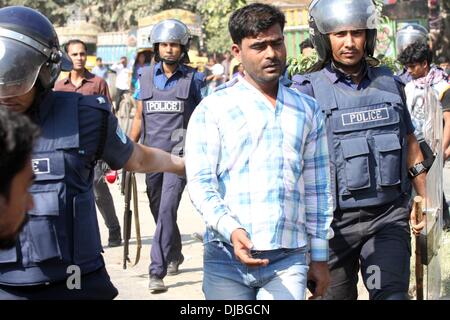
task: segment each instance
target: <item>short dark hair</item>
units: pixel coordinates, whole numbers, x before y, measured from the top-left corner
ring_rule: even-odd
[[[283,31],[286,20],[284,14],[278,9],[270,5],[258,3],[253,3],[237,10],[231,15],[228,26],[231,37],[234,43],[240,45],[243,39],[247,37],[254,37],[278,23]]]
[[[433,55],[430,48],[427,44],[422,41],[416,41],[405,48],[400,55],[398,59],[401,64],[405,65],[415,63],[421,63],[427,61],[429,66],[431,64]]]
[[[102,58],[101,57],[97,57],[96,60],[97,61],[98,61],[102,62]]]
[[[314,49],[314,47],[312,42],[310,38],[308,38],[306,39],[300,43],[300,51],[302,51],[306,48],[310,48]]]
[[[32,123],[30,119],[25,115],[16,112],[10,111],[4,107],[0,107],[0,195],[3,195],[8,201],[10,194],[11,183],[13,179],[25,166],[31,154],[34,140],[37,136],[39,132],[38,126]]]
[[[70,46],[71,45],[75,44],[79,44],[83,45],[84,48],[87,53],[87,45],[82,40],[76,39],[71,39],[64,45],[64,49],[66,53],[68,53],[68,49]]]

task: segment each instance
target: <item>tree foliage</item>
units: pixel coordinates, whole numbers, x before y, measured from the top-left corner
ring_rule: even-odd
[[[206,36],[206,45],[208,52],[224,52],[230,49],[232,43],[228,30],[228,21],[230,16],[233,11],[246,5],[248,1],[244,0],[223,0],[219,1],[203,0],[199,0],[197,6],[197,12],[201,15]]]
[[[230,14],[236,9],[245,5],[247,0],[129,0],[125,1],[121,0],[0,0],[1,6],[16,5],[24,5],[38,10],[48,17],[56,26],[62,26],[66,25],[67,21],[77,13],[81,13],[86,17],[86,21],[98,25],[106,32],[127,30],[131,27],[137,25],[138,19],[164,10],[176,8],[185,9],[198,14],[201,16],[205,33],[205,42],[209,52],[222,52],[230,48],[231,44],[227,26]]]

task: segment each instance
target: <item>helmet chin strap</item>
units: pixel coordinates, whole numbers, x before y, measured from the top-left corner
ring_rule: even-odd
[[[162,58],[161,60],[166,64],[169,65],[174,65],[179,63],[179,61],[177,60],[170,60]]]
[[[186,53],[184,52],[186,51],[183,51],[180,56],[177,60],[171,60],[165,59],[161,57],[161,59],[165,64],[169,65],[173,65],[178,64],[182,61],[183,61],[184,58]]]

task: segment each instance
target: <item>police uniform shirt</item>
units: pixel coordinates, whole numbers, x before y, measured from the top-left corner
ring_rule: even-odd
[[[374,76],[370,67],[366,64],[363,71],[364,75],[359,84],[354,83],[351,77],[345,75],[332,67],[331,62],[324,67],[326,76],[330,79],[331,83],[341,88],[355,90],[362,90],[368,88]],[[300,92],[310,96],[315,97],[314,89],[310,81],[301,75],[294,75],[292,81],[293,81],[292,88],[296,89]],[[403,95],[402,100],[405,101],[403,112],[403,117],[408,135],[414,133],[415,128],[412,123],[411,117],[406,105],[406,99]],[[403,82],[396,76],[394,76],[399,91],[404,95],[404,91]]]
[[[108,103],[103,96],[84,96],[79,101],[79,110],[78,115],[79,119],[79,148],[78,153],[86,159],[87,165],[92,160],[92,156],[96,154],[100,142],[102,138],[101,125],[105,111],[103,111],[91,106],[93,104],[99,104]],[[133,144],[124,133],[118,125],[118,120],[110,111],[107,116],[107,129],[105,137],[104,135],[105,142],[102,155],[100,157],[114,170],[122,168],[131,156],[133,149]],[[45,98],[40,107],[40,118],[44,119],[49,111],[55,98],[54,93],[50,92]]]
[[[158,62],[154,68],[154,84],[157,89],[162,90],[168,90],[172,88],[176,85],[178,81],[181,77],[185,76],[188,71],[187,67],[185,65],[179,64],[177,68],[170,78],[166,76],[163,69],[162,62]],[[205,85],[205,77],[203,73],[199,72],[195,72],[192,83],[191,81],[190,95],[193,95],[194,101],[196,105],[199,104],[202,99],[201,90]],[[141,101],[142,99],[140,96],[139,98]]]

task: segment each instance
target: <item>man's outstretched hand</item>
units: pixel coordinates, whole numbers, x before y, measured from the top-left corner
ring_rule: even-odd
[[[247,232],[243,229],[237,229],[232,232],[231,237],[231,241],[234,248],[234,252],[237,259],[242,263],[249,267],[259,267],[268,265],[269,261],[268,259],[256,259],[252,257],[250,251],[253,247],[253,245],[249,238],[248,239]]]

